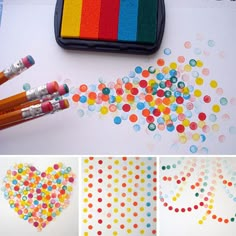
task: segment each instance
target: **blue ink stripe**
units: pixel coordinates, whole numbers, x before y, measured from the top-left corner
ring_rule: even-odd
[[[0,27],[1,25],[1,21],[2,15],[3,5],[0,1]]]
[[[130,1],[125,0],[121,0],[120,3],[119,21],[118,32],[118,40],[125,41],[131,41],[135,42],[136,41],[137,29],[138,13],[138,9],[139,1],[137,0],[128,0]]]

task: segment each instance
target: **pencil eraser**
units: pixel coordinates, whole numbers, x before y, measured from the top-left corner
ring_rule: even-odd
[[[44,113],[48,113],[52,111],[53,111],[53,107],[51,103],[49,102],[43,102],[41,105],[42,110]]]
[[[60,100],[59,103],[61,109],[65,109],[69,107],[69,103],[67,99],[62,99],[64,100]]]
[[[55,81],[51,82],[46,84],[47,88],[49,94],[52,94],[58,91],[59,87],[58,83]]]
[[[28,68],[35,64],[35,62],[32,56],[29,55],[24,58],[22,58],[22,61],[26,68]]]
[[[69,92],[69,87],[65,84],[61,85],[60,85],[58,90],[59,94],[59,95],[63,95]]]

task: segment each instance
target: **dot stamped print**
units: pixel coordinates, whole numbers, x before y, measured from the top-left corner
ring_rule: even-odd
[[[73,185],[75,181],[75,175],[72,171],[71,167],[68,167],[61,163],[57,163],[52,166],[49,166],[46,170],[42,172],[32,165],[20,163],[13,166],[13,167],[7,170],[6,175],[3,180],[3,184],[2,189],[4,197],[8,202],[10,206],[22,220],[27,221],[35,227],[39,232],[48,225],[48,224],[56,219],[70,203],[70,199],[73,189]]]
[[[126,75],[111,82],[105,82],[101,80],[96,84],[82,84],[75,88],[71,92],[71,97],[74,104],[78,104],[76,107],[78,116],[83,117],[92,113],[98,113],[100,117],[110,115],[114,125],[122,125],[123,122],[129,122],[135,133],[145,129],[147,135],[151,135],[157,142],[161,140],[162,136],[169,136],[173,139],[170,143],[170,147],[186,147],[188,153],[197,154],[209,154],[208,140],[215,138],[214,142],[221,144],[225,142],[228,136],[235,135],[235,125],[232,125],[231,118],[231,114],[228,113],[229,106],[231,111],[235,108],[235,98],[226,97],[219,81],[211,75],[212,71],[204,61],[209,58],[211,54],[220,58],[224,58],[224,53],[216,51],[216,44],[214,40],[203,41],[203,36],[199,34],[197,40],[203,43],[204,47],[196,47],[191,41],[185,41],[183,49],[186,53],[182,55],[175,56],[170,48],[163,49],[163,55],[156,59],[155,65],[150,66],[146,68],[138,65]],[[169,133],[176,134],[174,136]]]
[[[178,215],[188,214],[192,221],[195,220],[199,225],[206,224],[210,221],[217,223],[228,224],[235,224],[236,220],[236,212],[235,208],[236,204],[236,161],[234,157],[229,158],[225,157],[212,157],[176,158],[161,158],[160,163],[160,201],[162,206],[162,210],[171,212],[173,214],[180,214]]]
[[[107,235],[144,235],[148,236],[155,235],[157,231],[156,226],[157,198],[156,194],[157,188],[157,184],[156,159],[150,157],[146,158],[138,157],[122,157],[118,158],[106,157],[100,158],[96,157],[82,158],[82,178],[83,182],[82,201],[82,236]]]

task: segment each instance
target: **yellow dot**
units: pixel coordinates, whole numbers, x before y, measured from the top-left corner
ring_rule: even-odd
[[[214,124],[212,125],[212,129],[214,132],[218,132],[220,128],[218,124]]]
[[[89,236],[88,232],[84,232],[84,236]]]
[[[131,198],[127,198],[127,202],[131,202],[133,200]]]
[[[114,208],[114,213],[118,213],[119,209],[118,211],[118,208]]]
[[[175,70],[176,68],[177,70],[177,63],[176,62],[172,62],[171,64],[170,62],[170,68]]]
[[[202,219],[204,221],[208,218],[205,216],[203,216]]]
[[[106,114],[107,114],[109,110],[106,106],[102,106],[100,109],[101,114],[105,115]]]
[[[201,97],[202,95],[202,94],[201,90],[196,89],[194,92],[195,97]]]
[[[170,115],[163,115],[163,119],[166,121],[170,120]]]
[[[203,221],[201,220],[198,221],[199,224],[203,224]]]
[[[113,234],[115,236],[119,235],[118,234],[117,231],[114,231]]]
[[[164,67],[163,67],[162,71],[164,74],[168,74],[170,70],[170,68],[166,66]]]
[[[144,186],[143,188],[142,186],[140,189],[141,192],[144,192],[145,190]]]
[[[149,101],[149,105],[152,107],[156,106],[155,105],[155,101],[154,100],[150,102]]]
[[[198,85],[202,85],[204,81],[201,77],[199,77],[195,79],[196,84]]]
[[[127,229],[127,233],[129,234],[133,232],[132,231],[131,229]]]
[[[84,192],[88,192],[88,188],[84,188]]]
[[[114,219],[114,223],[118,223],[120,221],[118,219]]]
[[[140,181],[141,183],[145,183],[145,179],[141,179]]]
[[[202,67],[203,66],[203,62],[201,60],[197,60],[197,65],[196,63],[197,67]]]
[[[119,160],[115,160],[114,163],[115,165],[119,165],[120,161],[119,163]]]
[[[192,138],[194,141],[198,141],[200,139],[200,135],[198,133],[194,133],[192,136]]]
[[[212,108],[213,112],[217,113],[220,112],[220,106],[216,104],[212,106]]]
[[[217,88],[218,84],[217,81],[213,80],[210,82],[210,86],[213,88]]]
[[[189,72],[193,69],[192,68],[189,64],[186,64],[184,67],[184,71]]]
[[[84,182],[88,182],[88,178],[84,178]]]
[[[187,137],[185,135],[181,135],[180,137],[179,135],[179,139],[180,143],[185,144],[187,141]]]
[[[114,172],[115,174],[119,174],[119,170],[115,170]]]
[[[131,193],[132,192],[132,188],[128,188],[128,192]]]
[[[141,162],[140,165],[143,166],[145,165],[145,162]]]
[[[84,213],[87,213],[88,211],[87,207],[86,209],[85,207],[83,210]]]
[[[129,172],[128,170],[128,174],[131,175],[134,173],[130,170]]]
[[[150,79],[148,83],[150,85],[155,85],[156,84],[156,80],[152,79]]]
[[[178,199],[176,197],[172,197],[172,201],[176,201]]]
[[[214,203],[214,199],[210,199],[210,203]]]
[[[134,181],[131,179],[132,178],[128,179],[128,183],[132,183]]]
[[[176,197],[179,198],[180,196],[180,194],[178,193],[176,193]]]
[[[88,199],[86,198],[84,198],[84,203],[87,203],[88,201]]]
[[[118,183],[119,181],[119,179],[117,177],[115,180],[114,178],[114,183]]]
[[[84,168],[84,173],[88,173],[89,171],[90,170],[86,168],[85,170]]]
[[[141,173],[142,175],[146,173],[146,171],[145,170],[141,170]]]
[[[118,198],[114,198],[113,200],[114,202],[118,202]]]
[[[145,233],[145,231],[144,230],[140,230],[140,233],[141,235]]]
[[[131,208],[127,208],[126,210],[127,212],[131,212]]]
[[[129,165],[133,165],[133,161],[129,161]]]
[[[146,201],[145,200],[145,197],[141,197],[140,200],[142,202]]]
[[[87,219],[84,219],[83,222],[85,224],[88,222]]]
[[[87,159],[85,159],[84,162],[86,164],[90,161]]]
[[[120,190],[118,188],[114,188],[114,192],[118,192]]]
[[[140,207],[140,211],[143,212],[145,210],[144,207]]]
[[[88,99],[87,101],[88,105],[94,105],[95,104],[95,100],[91,99]]]
[[[131,223],[132,221],[131,217],[130,219],[129,217],[127,220],[127,223]]]
[[[140,222],[143,222],[141,223],[145,222],[145,219],[144,218],[140,218]]]
[[[188,119],[184,119],[182,122],[182,124],[186,127],[188,127],[190,125],[190,121]]]
[[[213,209],[213,205],[209,205],[208,207],[209,209]]]
[[[202,128],[206,125],[205,121],[199,121],[198,123],[198,127],[201,128]]]
[[[158,107],[158,108],[162,113],[166,107],[162,104],[161,103]]]
[[[179,114],[183,113],[183,107],[179,106],[177,106],[176,111],[177,114]]]
[[[117,103],[121,103],[123,100],[124,99],[120,96],[116,96],[116,101]]]

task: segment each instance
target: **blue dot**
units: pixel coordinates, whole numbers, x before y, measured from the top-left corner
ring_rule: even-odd
[[[17,184],[17,180],[13,180],[12,182],[15,186]]]
[[[126,76],[122,78],[123,83],[128,83],[129,81],[129,77]]]
[[[150,173],[149,175],[148,173],[147,178],[150,179],[151,177]]]
[[[174,125],[170,124],[167,125],[167,130],[170,132],[174,131],[175,127]]]
[[[23,90],[26,91],[30,90],[31,87],[29,83],[25,83],[23,86]]]
[[[145,226],[148,228],[152,227],[151,226],[151,224],[149,223]]]
[[[164,119],[162,117],[158,117],[157,121],[159,125],[160,124],[164,124]]]
[[[159,80],[163,80],[164,79],[164,75],[162,73],[158,73],[156,76],[157,79]]]
[[[130,78],[134,78],[135,76],[135,72],[134,71],[130,71],[129,76]]]
[[[191,145],[190,148],[190,152],[195,153],[199,150],[198,149],[197,146],[193,145]]]
[[[121,124],[122,120],[119,116],[116,116],[114,119],[114,123],[117,124]]]
[[[139,110],[143,110],[145,106],[143,102],[139,102],[137,103],[137,107]]]
[[[171,53],[171,49],[169,48],[165,48],[164,51],[165,56],[166,55],[170,55]]]
[[[149,182],[147,185],[148,188],[151,188],[152,186],[151,182],[150,184]]]
[[[37,205],[39,204],[38,200],[34,200],[34,204]]]
[[[151,192],[147,192],[147,196],[151,197],[149,196],[151,196]]]
[[[148,170],[150,171],[151,170],[151,166],[148,166],[147,169]]]
[[[141,128],[139,124],[135,124],[133,127],[134,131],[136,131],[137,132],[141,130]]]
[[[149,213],[148,211],[147,216],[150,217],[151,215],[150,211]]]
[[[151,205],[150,201],[149,203],[148,201],[146,204],[147,207],[150,207]]]
[[[87,97],[83,95],[80,97],[80,102],[83,103],[85,103],[87,101]]]
[[[135,72],[138,74],[140,74],[142,71],[142,67],[138,66],[135,68]]]

